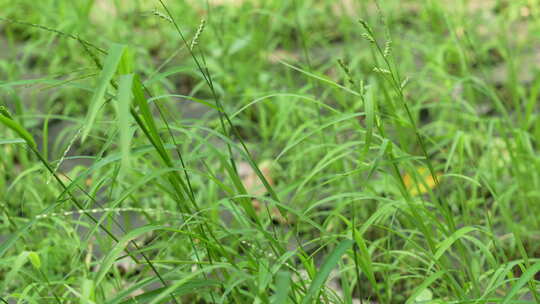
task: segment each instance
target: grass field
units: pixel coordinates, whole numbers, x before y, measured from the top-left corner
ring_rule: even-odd
[[[265,0],[92,0],[60,1],[0,0],[0,249],[0,303],[152,303],[365,303],[540,303],[540,117],[540,2],[533,0]]]

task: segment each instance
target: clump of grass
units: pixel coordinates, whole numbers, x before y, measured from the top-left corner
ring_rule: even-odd
[[[105,25],[102,33],[92,30],[90,12],[94,4],[55,7],[58,15],[67,16],[66,23],[52,21],[32,11],[24,21],[18,21],[22,13],[10,7],[2,21],[10,44],[23,43],[29,55],[46,46],[59,52],[49,52],[45,66],[21,66],[22,72],[10,74],[0,87],[21,93],[1,107],[0,211],[2,215],[0,240],[0,300],[4,302],[115,303],[538,303],[537,273],[540,269],[538,238],[538,190],[537,119],[538,76],[528,83],[516,78],[523,45],[509,34],[483,37],[475,13],[464,5],[453,7],[437,2],[418,8],[413,1],[361,2],[362,20],[330,15],[332,1],[254,2],[238,7],[212,6],[209,1],[201,18],[196,5],[158,3],[150,15],[142,2],[116,3],[120,18]],[[44,92],[56,91],[62,104],[41,115],[40,107],[26,106],[27,85],[46,84]],[[507,82],[500,85],[489,78],[489,49],[481,49],[484,43],[505,54]],[[57,122],[67,119],[81,125],[62,149],[48,149],[62,131],[53,131]],[[515,2],[490,18],[495,22],[522,25],[524,5]],[[268,61],[262,55],[274,50],[293,54],[300,62]],[[77,64],[96,72],[86,76],[58,80],[57,73],[69,74]],[[158,51],[138,36],[148,30],[162,43]],[[253,189],[239,171],[248,166],[261,189]],[[27,79],[19,76],[33,69],[45,69],[47,77]],[[257,164],[270,162],[278,168],[267,174]],[[72,95],[82,95],[83,105],[69,100]],[[328,29],[339,17],[344,26]],[[1,72],[15,68],[5,60]],[[540,8],[528,3],[529,13]],[[78,164],[70,171],[68,163]]]

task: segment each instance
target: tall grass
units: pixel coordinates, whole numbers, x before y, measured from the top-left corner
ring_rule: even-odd
[[[488,24],[467,0],[451,6],[431,0],[419,7],[416,1],[361,2],[356,13],[347,9],[348,1],[245,2],[239,6],[187,3],[111,2],[105,24],[95,14],[99,1],[64,4],[34,4],[23,0],[19,7],[0,2],[6,13],[0,20],[7,46],[24,46],[20,68],[2,60],[4,107],[0,108],[1,138],[0,205],[2,214],[0,256],[0,300],[5,303],[507,303],[538,303],[538,198],[540,163],[536,149],[540,126],[537,122],[538,74],[533,70],[531,79],[518,78],[528,51],[526,44],[536,32],[538,4],[512,3],[479,10],[489,14]],[[505,29],[497,36],[483,36],[480,26]],[[504,66],[504,81],[491,78],[498,64]],[[516,26],[525,26],[524,38],[511,35]],[[45,76],[27,77],[26,72],[37,72]],[[64,18],[62,22],[38,11]]]

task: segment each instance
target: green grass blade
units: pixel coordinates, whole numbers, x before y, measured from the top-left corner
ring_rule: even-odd
[[[18,138],[13,138],[15,139],[0,139],[0,145],[9,144],[15,144],[26,143],[26,141],[22,139]]]
[[[423,291],[435,281],[444,275],[446,271],[445,270],[441,270],[437,272],[432,274],[419,285],[414,289],[411,295],[406,302],[407,304],[411,303],[415,303],[415,300],[422,291]]]
[[[93,126],[99,111],[105,101],[104,97],[106,90],[116,71],[125,49],[125,46],[120,44],[113,44],[109,51],[104,63],[103,68],[98,79],[97,87],[96,87],[91,99],[89,108],[82,134],[81,139],[84,142]]]
[[[302,73],[310,77],[318,80],[322,82],[327,84],[345,91],[353,95],[357,96],[361,96],[361,94],[351,89],[337,83],[325,77],[317,75],[313,73],[304,70],[300,68],[290,64],[284,61],[280,60],[279,62],[287,67]]]
[[[25,140],[25,141],[31,148],[36,149],[37,147],[36,143],[30,133],[18,123],[4,114],[0,114],[0,123],[12,130]]]
[[[365,142],[364,153],[368,152],[371,145],[373,134],[373,129],[375,122],[375,106],[374,91],[373,93],[374,87],[371,87],[368,91],[365,100],[366,127]]]
[[[119,80],[118,99],[117,112],[118,118],[118,122],[120,137],[120,149],[122,157],[122,168],[125,170],[129,165],[129,155],[130,151],[131,137],[129,128],[130,124],[130,109],[132,97],[131,93],[132,89],[133,79],[133,74],[126,75],[122,75]]]
[[[290,291],[291,283],[291,276],[290,272],[282,271],[281,271],[277,273],[276,278],[276,291],[272,304],[285,304],[287,300],[288,295]]]
[[[324,261],[319,271],[315,276],[302,302],[300,303],[305,304],[312,303],[312,301],[318,297],[318,295],[322,289],[324,283],[332,270],[336,265],[344,253],[353,245],[354,241],[346,239],[340,242],[339,244]]]
[[[354,239],[359,250],[358,255],[358,260],[359,266],[362,271],[368,279],[374,290],[377,290],[377,284],[371,261],[371,257],[368,249],[364,239],[360,233],[355,229],[353,229]]]
[[[522,274],[520,278],[505,297],[501,303],[502,304],[506,304],[511,302],[511,301],[523,286],[533,279],[534,281],[534,277],[540,270],[540,262],[537,262],[530,267]]]
[[[467,226],[468,227],[463,227],[456,231],[442,242],[439,244],[437,250],[434,255],[434,259],[437,260],[449,249],[452,244],[465,235],[473,231],[477,231],[478,229],[473,227]]]

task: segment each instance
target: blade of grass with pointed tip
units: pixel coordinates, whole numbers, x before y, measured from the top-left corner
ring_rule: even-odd
[[[8,117],[3,114],[0,114],[0,124],[4,124],[4,125],[12,130],[25,140],[25,142],[32,148],[36,150],[37,146],[31,134],[18,123],[12,119]]]
[[[434,255],[434,259],[437,260],[444,254],[453,243],[462,237],[466,234],[473,231],[477,231],[478,229],[473,227],[467,226],[468,227],[463,227],[453,233],[442,242],[438,245],[438,248]]]
[[[57,81],[53,79],[47,78],[38,78],[36,79],[27,79],[19,80],[8,82],[0,82],[0,88],[6,88],[16,86],[26,86],[36,84],[53,84],[57,83]]]
[[[142,84],[139,75],[135,73],[133,80],[132,90],[134,98],[134,103],[138,108],[141,116],[139,116],[144,124],[141,128],[144,127],[148,132],[149,138],[164,161],[169,165],[170,159],[168,154],[165,149],[150,109],[146,100]]]
[[[170,156],[167,152],[164,144],[160,136],[156,125],[145,96],[142,83],[138,74],[134,74],[132,89],[133,95],[133,103],[138,107],[140,114],[132,107],[130,111],[137,124],[143,131],[148,139],[152,144],[165,165],[172,168],[175,167]],[[178,172],[172,172],[169,179],[172,186],[174,187],[177,194],[183,197],[188,191],[186,184],[180,176]],[[178,206],[184,211],[189,211],[189,206]],[[195,204],[192,200],[193,205]]]
[[[298,67],[292,65],[284,61],[280,60],[279,62],[284,65],[292,69],[302,73],[308,76],[328,84],[335,87],[343,90],[356,96],[361,96],[361,94],[351,89],[341,85],[331,80],[326,78],[304,70]]]
[[[301,304],[306,304],[311,303],[313,299],[316,299],[322,288],[324,283],[332,270],[336,265],[344,253],[353,245],[354,241],[346,239],[340,242],[339,244],[325,260],[322,265],[319,271],[315,276],[309,287],[307,292]]]
[[[126,46],[119,44],[113,44],[110,49],[104,63],[103,68],[98,79],[97,87],[96,87],[91,99],[89,109],[87,114],[84,128],[82,132],[81,141],[84,142],[93,126],[94,122],[101,107],[105,101],[104,97],[107,88],[116,71]]]

